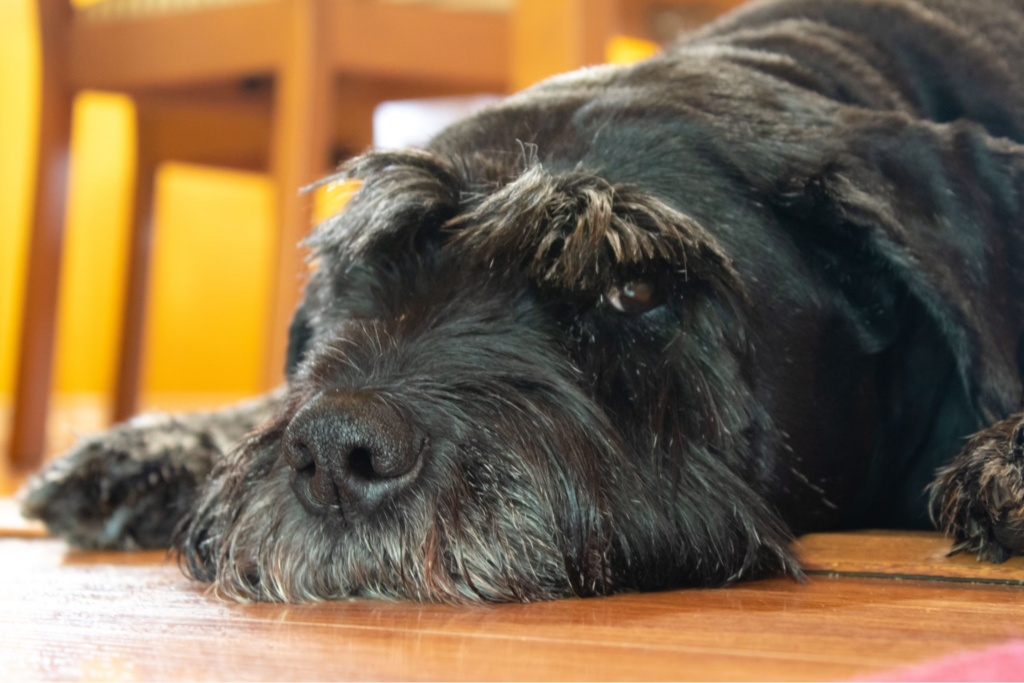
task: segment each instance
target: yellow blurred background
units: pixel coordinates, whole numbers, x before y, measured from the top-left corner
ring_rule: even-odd
[[[273,185],[262,175],[167,163],[158,173],[142,387],[143,395],[196,391],[223,394],[225,399],[257,391],[269,289],[269,264],[275,202]],[[53,386],[59,401],[77,395],[110,394],[115,380],[134,179],[135,140],[134,111],[130,98],[114,94],[87,92],[78,95],[74,106],[68,210],[62,266]],[[0,150],[0,286],[0,401],[8,400],[13,389],[31,200],[39,82],[38,45],[32,0],[0,0]]]
[[[33,22],[34,6],[29,0],[0,0],[0,149],[5,150],[0,156],[0,396],[9,397],[13,388],[17,322],[20,318],[33,170],[35,162],[33,144],[37,133],[38,41]]]

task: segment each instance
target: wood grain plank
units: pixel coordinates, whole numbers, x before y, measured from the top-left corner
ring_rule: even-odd
[[[799,540],[798,547],[804,568],[809,572],[856,576],[884,576],[919,579],[1005,583],[1024,586],[1024,557],[1013,558],[1002,564],[979,562],[973,555],[966,553],[949,556],[951,541],[936,532],[874,531],[806,535]]]
[[[187,581],[161,553],[69,553],[59,541],[0,540],[0,668],[16,678],[69,679],[100,677],[132,680],[192,678],[202,680],[444,679],[459,680],[563,679],[796,680],[848,678],[1024,635],[1024,589],[1009,586],[813,577],[805,584],[779,579],[743,584],[724,590],[695,590],[538,604],[467,608],[358,600],[300,606],[226,603],[213,598],[202,586]]]

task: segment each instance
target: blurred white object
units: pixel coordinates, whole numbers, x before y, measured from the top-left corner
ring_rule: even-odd
[[[384,102],[377,106],[374,112],[373,123],[374,147],[379,150],[388,150],[411,147],[422,147],[437,133],[447,126],[502,100],[501,96],[488,94],[481,95],[391,101]]]

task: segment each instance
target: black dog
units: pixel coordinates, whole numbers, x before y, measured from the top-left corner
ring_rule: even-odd
[[[287,391],[220,414],[139,419],[84,444],[36,480],[24,509],[81,546],[133,547],[174,543],[189,574],[239,599],[305,600],[357,595],[434,600],[522,601],[705,585],[799,569],[788,545],[794,533],[863,526],[918,526],[927,522],[926,485],[945,464],[931,490],[932,512],[964,549],[996,562],[1024,549],[1024,433],[1018,417],[1024,301],[1024,0],[784,0],[753,4],[636,67],[597,67],[549,80],[440,134],[424,152],[364,155],[341,172],[363,184],[344,212],[317,229],[309,240],[318,263],[292,327]],[[232,441],[269,419],[232,450]]]

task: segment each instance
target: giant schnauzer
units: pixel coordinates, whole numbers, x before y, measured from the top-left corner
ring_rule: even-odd
[[[307,241],[316,264],[291,327],[286,389],[213,415],[143,416],[84,442],[32,482],[23,509],[78,546],[122,548],[172,546],[187,573],[238,599],[305,601],[357,595],[433,601],[529,601],[686,586],[716,586],[747,578],[800,571],[789,542],[796,533],[867,526],[915,527],[932,518],[955,538],[955,548],[994,562],[1024,551],[1024,430],[1021,411],[1024,316],[1024,0],[781,0],[752,3],[637,66],[598,66],[550,79],[440,133],[423,151],[366,154],[334,176],[362,181],[345,211],[316,228]]]

